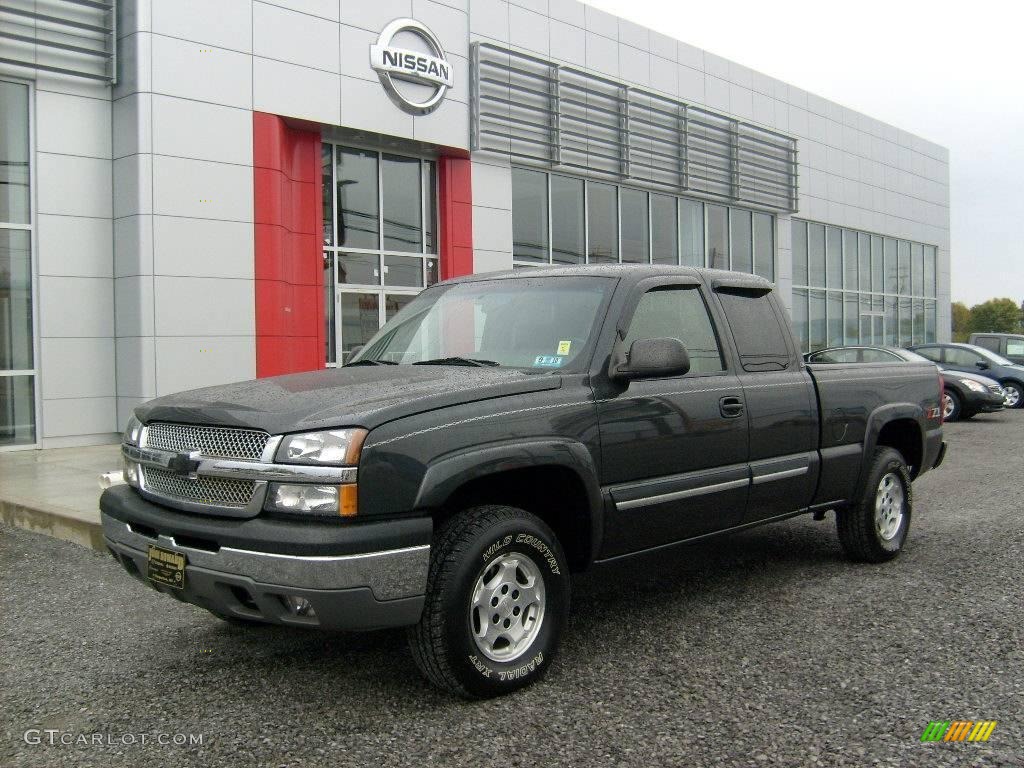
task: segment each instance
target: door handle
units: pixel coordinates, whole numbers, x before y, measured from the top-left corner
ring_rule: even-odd
[[[737,396],[728,396],[720,398],[720,412],[723,417],[728,418],[735,418],[741,415],[744,410],[744,404],[741,398]]]

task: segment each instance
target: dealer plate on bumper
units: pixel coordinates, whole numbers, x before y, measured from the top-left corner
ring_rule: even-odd
[[[148,551],[147,576],[152,582],[180,589],[185,587],[185,574],[186,558],[184,554],[150,545]]]

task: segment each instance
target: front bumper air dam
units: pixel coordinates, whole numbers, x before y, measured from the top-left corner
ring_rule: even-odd
[[[151,587],[178,599],[227,616],[270,623],[340,630],[363,630],[413,625],[419,620],[423,605],[430,550],[429,544],[419,544],[392,549],[336,555],[285,554],[213,545],[207,540],[190,547],[191,540],[182,535],[180,542],[173,533],[139,524],[134,529],[131,521],[118,519],[103,511],[101,515],[105,541],[113,556],[131,575]],[[184,590],[155,584],[147,578],[148,548],[152,545],[183,554],[187,560]],[[316,615],[294,615],[284,600],[288,596],[305,598],[311,604]]]

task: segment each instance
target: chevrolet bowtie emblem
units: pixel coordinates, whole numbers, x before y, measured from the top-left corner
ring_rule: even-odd
[[[201,451],[193,451],[188,453],[180,453],[171,458],[167,464],[167,468],[176,474],[182,475],[186,475],[194,479],[200,464]]]

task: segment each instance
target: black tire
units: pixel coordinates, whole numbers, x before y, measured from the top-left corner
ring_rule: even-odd
[[[1016,404],[1012,406],[1007,406],[1005,407],[1016,409],[1024,407],[1024,388],[1021,384],[1011,381],[1001,383],[1007,395],[1011,395],[1011,390],[1015,391],[1017,395]]]
[[[538,680],[550,666],[568,618],[570,587],[568,564],[560,544],[548,526],[536,516],[517,508],[493,505],[470,508],[452,517],[434,533],[425,603],[420,622],[409,630],[409,644],[416,664],[428,680],[439,687],[468,699],[488,698],[512,692]],[[473,635],[481,610],[471,606],[478,580],[484,590],[488,574],[495,585],[491,600],[501,600],[495,608],[496,628],[515,620],[512,610],[525,627],[528,613],[544,608],[531,633],[528,629],[523,648],[498,648],[501,637],[487,648],[492,653],[516,653],[508,662],[488,657]],[[544,597],[530,606],[517,606],[511,599],[516,590],[500,593],[507,586],[516,584],[525,573],[514,564],[527,557],[526,569],[534,574],[531,584],[541,579]],[[513,583],[500,580],[502,563],[512,569]]]
[[[909,529],[913,504],[911,479],[907,465],[902,455],[892,448],[880,447],[875,450],[863,487],[860,499],[836,513],[837,531],[842,548],[850,559],[862,562],[880,563],[896,557],[903,548]],[[898,483],[902,493],[901,514],[898,525],[888,538],[880,530],[876,518],[876,508],[883,497],[881,486],[884,478],[887,483]],[[890,497],[896,496],[896,489],[890,484]]]
[[[963,418],[962,413],[962,401],[958,393],[950,389],[943,390],[943,401],[942,406],[944,410],[944,422],[954,422]],[[948,399],[950,411],[946,414],[947,400]]]

